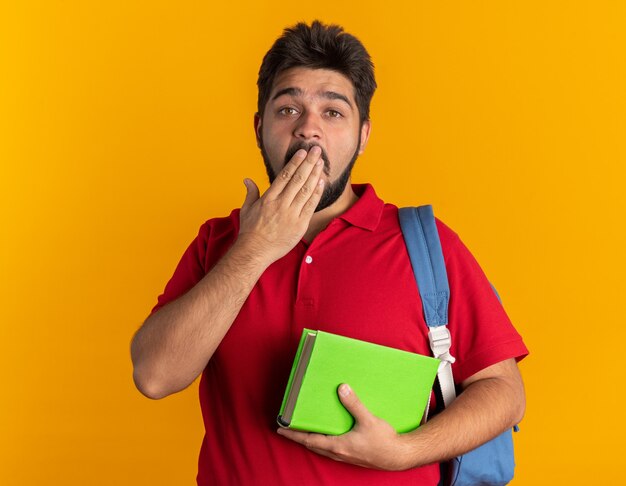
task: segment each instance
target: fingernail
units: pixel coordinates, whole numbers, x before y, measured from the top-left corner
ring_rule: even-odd
[[[315,155],[317,155],[321,153],[321,148],[318,146],[314,146],[311,148],[311,152]]]
[[[305,149],[300,149],[295,153],[300,157],[306,157],[307,153]]]
[[[349,395],[351,390],[349,386],[346,384],[342,384],[339,388],[339,392],[341,396],[345,397]]]

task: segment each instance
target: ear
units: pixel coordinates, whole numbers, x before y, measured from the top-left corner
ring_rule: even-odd
[[[261,118],[258,113],[254,113],[254,127],[257,144],[257,147],[260,148],[261,146],[261,135],[261,131],[260,133],[262,121],[261,123]]]
[[[368,141],[371,131],[371,120],[365,120],[361,128],[361,141],[358,154],[360,155],[363,153],[367,145]]]

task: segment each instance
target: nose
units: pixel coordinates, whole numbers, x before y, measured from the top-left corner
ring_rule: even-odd
[[[304,112],[300,116],[294,129],[294,136],[299,139],[307,141],[312,140],[320,140],[322,133],[320,121],[318,116],[311,112]]]

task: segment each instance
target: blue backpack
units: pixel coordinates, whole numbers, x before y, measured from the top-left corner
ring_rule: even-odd
[[[451,365],[456,359],[450,355],[451,337],[446,326],[448,322],[448,305],[450,293],[445,265],[432,207],[428,206],[399,208],[399,218],[403,234],[422,301],[425,320],[429,328],[429,341],[434,356],[442,361],[437,376],[444,406],[448,407],[456,397]],[[441,478],[439,486],[495,486],[506,485],[512,480],[515,468],[511,429],[479,447],[446,463],[441,464]]]

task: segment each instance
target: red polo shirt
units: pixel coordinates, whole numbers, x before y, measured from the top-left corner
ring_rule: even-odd
[[[397,206],[383,203],[370,184],[352,186],[359,200],[341,216],[336,218],[309,245],[303,240],[285,256],[268,267],[256,284],[231,327],[202,374],[199,391],[205,434],[200,453],[197,481],[199,485],[306,485],[335,484],[343,486],[368,484],[383,485],[436,485],[438,480],[438,465],[433,465],[401,472],[386,472],[345,464],[316,454],[276,433],[276,419],[302,329],[306,327],[331,332],[426,355],[430,352],[420,299],[399,225]],[[455,381],[460,382],[487,366],[512,357],[521,359],[528,351],[496,298],[478,264],[454,232],[437,220],[451,291],[449,314]],[[239,228],[239,209],[234,209],[229,217],[211,219],[202,225],[198,235],[188,248],[153,311],[173,300],[195,285],[234,242]]]

